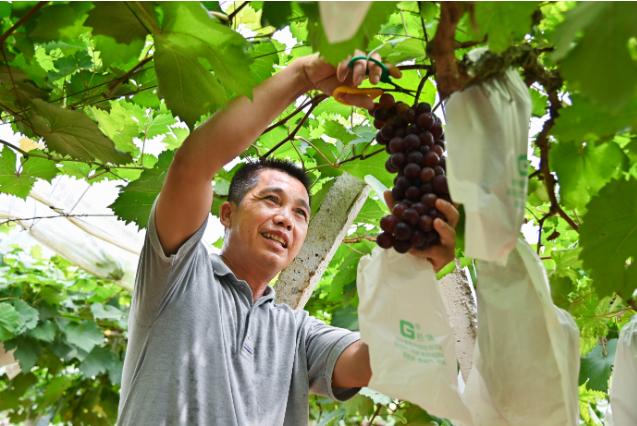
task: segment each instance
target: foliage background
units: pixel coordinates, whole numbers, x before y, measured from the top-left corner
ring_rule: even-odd
[[[637,308],[634,293],[637,276],[637,137],[637,45],[637,3],[510,2],[455,3],[375,2],[352,40],[330,45],[325,36],[316,3],[274,2],[182,3],[0,2],[0,107],[2,123],[40,143],[21,147],[0,139],[0,192],[25,199],[35,182],[65,175],[95,183],[110,179],[121,183],[120,195],[110,207],[120,219],[145,227],[149,210],[174,152],[192,128],[237,96],[250,94],[254,86],[296,58],[317,51],[333,64],[358,48],[378,51],[387,61],[399,65],[404,75],[397,85],[382,85],[400,99],[412,104],[415,96],[440,108],[440,97],[499,73],[509,64],[519,69],[529,86],[538,133],[533,135],[526,221],[539,233],[535,243],[549,274],[555,303],[572,313],[580,327],[582,356],[580,403],[583,424],[600,424],[603,420],[617,332]],[[0,378],[0,411],[15,423],[43,418],[56,423],[112,424],[115,419],[120,370],[125,348],[128,295],[112,283],[92,277],[59,258],[46,259],[17,249],[3,254],[0,269],[0,340],[7,349],[14,348],[23,372],[14,379]],[[302,162],[313,178],[313,210],[317,207],[336,176],[345,171],[359,177],[372,174],[389,187],[392,178],[384,169],[385,155],[374,140],[374,130],[367,115],[313,92],[287,109],[244,155],[274,155]],[[385,206],[374,198],[368,200],[306,308],[313,314],[335,325],[357,329],[355,273],[358,259],[370,251]],[[416,407],[367,391],[341,406],[316,397],[311,400],[311,417],[319,424],[444,424]],[[214,214],[225,197],[232,168],[216,176]],[[462,57],[474,47],[488,47],[490,54],[469,71]],[[148,153],[146,145],[159,140],[165,150],[157,156]],[[284,33],[296,43],[287,48],[277,35]],[[463,265],[472,266],[459,247],[457,255]]]

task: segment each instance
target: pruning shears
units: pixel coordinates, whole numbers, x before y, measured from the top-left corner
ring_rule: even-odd
[[[365,60],[373,62],[380,67],[382,71],[380,79],[381,82],[388,83],[396,86],[390,77],[398,78],[402,75],[400,71],[395,65],[386,65],[374,58],[362,55],[351,58],[348,64],[349,69],[353,67],[357,60]],[[342,85],[335,89],[332,95],[337,101],[342,103],[347,104],[343,98],[343,95],[349,94],[369,96],[373,100],[384,93],[383,89],[377,88],[358,88]]]

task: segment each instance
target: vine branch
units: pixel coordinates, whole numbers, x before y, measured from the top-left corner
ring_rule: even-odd
[[[66,218],[89,217],[113,217],[116,215],[110,214],[73,214],[61,213],[57,215],[37,216],[30,217],[24,218],[13,218],[5,220],[0,222],[0,226],[10,223],[17,222],[32,220],[44,219],[61,218]]]
[[[55,162],[77,162],[97,167],[109,171],[112,169],[125,169],[146,170],[146,167],[136,166],[113,166],[95,161],[87,161],[68,158],[57,157],[45,152],[37,153],[33,153],[26,151],[7,141],[0,139],[0,144],[4,145],[23,155],[26,160],[30,157],[46,159]]]
[[[295,135],[301,128],[307,120],[312,112],[323,100],[327,98],[327,95],[320,95],[312,98],[311,106],[297,125],[286,137],[275,145],[262,156],[259,158],[263,159],[269,156],[287,142],[294,139]]]
[[[48,1],[40,1],[24,15],[13,25],[6,31],[0,36],[0,45],[3,45],[7,38],[14,32],[22,25],[28,21],[34,14],[48,3]]]

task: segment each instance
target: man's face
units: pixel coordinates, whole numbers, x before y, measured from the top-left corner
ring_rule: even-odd
[[[273,169],[264,169],[259,172],[257,185],[247,192],[238,206],[228,203],[222,207],[222,222],[227,229],[225,250],[232,253],[234,257],[278,272],[290,264],[301,248],[307,233],[310,211],[307,191],[301,182],[286,173]]]

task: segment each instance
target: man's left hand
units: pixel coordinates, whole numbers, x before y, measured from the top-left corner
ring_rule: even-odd
[[[433,225],[440,237],[440,243],[428,248],[424,250],[411,249],[409,253],[417,257],[431,261],[436,273],[455,258],[455,242],[456,234],[455,227],[457,226],[459,218],[459,212],[453,204],[442,199],[437,199],[435,206],[438,211],[444,215],[447,220],[447,222],[439,218],[435,219]],[[385,200],[390,209],[394,207],[394,201],[390,191],[384,191]]]

